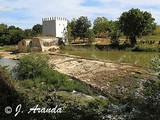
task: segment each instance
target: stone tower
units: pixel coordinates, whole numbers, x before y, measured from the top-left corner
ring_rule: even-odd
[[[42,32],[44,36],[52,36],[60,38],[64,39],[63,38],[65,37],[65,33],[67,29],[67,25],[68,21],[66,18],[58,17],[51,17],[49,18],[42,18]]]

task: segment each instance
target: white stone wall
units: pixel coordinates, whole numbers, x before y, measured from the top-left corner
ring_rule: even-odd
[[[67,23],[68,23],[66,18],[58,17],[53,17],[55,18],[52,17],[50,18],[43,18],[42,20],[42,24],[43,30],[42,28],[43,35],[51,35],[55,37],[59,37],[62,38],[64,34],[64,29],[67,29]]]

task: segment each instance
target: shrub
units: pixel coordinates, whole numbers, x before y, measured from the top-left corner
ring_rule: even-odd
[[[50,68],[49,67],[46,56],[42,54],[31,53],[31,54],[25,56],[21,58],[20,58],[19,62],[15,68],[13,70],[15,73],[18,79],[31,79],[38,76],[43,75],[45,71],[46,71]]]

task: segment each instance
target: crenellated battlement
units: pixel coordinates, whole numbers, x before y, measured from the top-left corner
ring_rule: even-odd
[[[67,21],[67,19],[63,17],[50,17],[48,18],[42,18],[42,21],[50,21],[55,20],[58,21],[56,20],[61,21]]]
[[[68,20],[66,18],[62,17],[49,17],[47,18],[42,18],[42,31],[43,35],[48,36],[54,36],[60,38],[64,38],[64,32],[67,28]]]

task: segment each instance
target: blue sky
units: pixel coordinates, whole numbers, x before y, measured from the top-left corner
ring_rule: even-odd
[[[33,25],[42,23],[42,18],[59,16],[68,18],[70,20],[73,18],[77,18],[81,16],[88,16],[89,20],[93,21],[96,17],[100,17],[103,16],[109,19],[110,20],[117,20],[120,15],[125,11],[127,11],[131,9],[132,8],[138,8],[144,11],[146,11],[151,12],[153,16],[156,20],[155,22],[159,24],[160,24],[160,1],[156,0],[136,0],[132,1],[126,0],[0,0],[0,23],[2,23],[10,25],[16,25],[14,26],[20,27],[24,29],[32,28]]]

